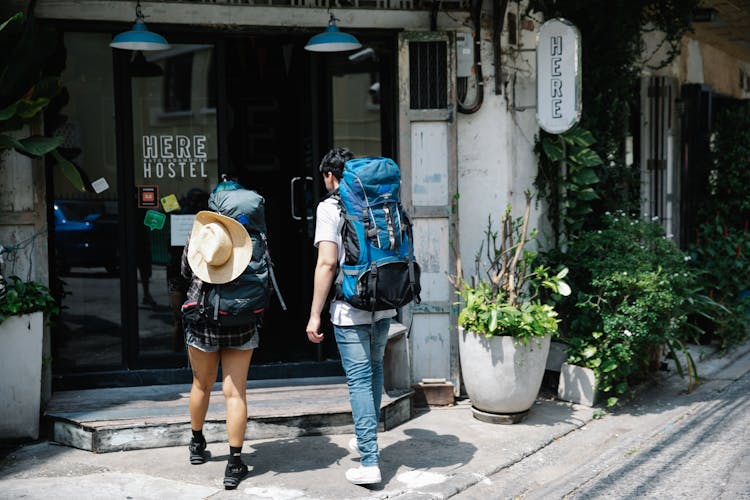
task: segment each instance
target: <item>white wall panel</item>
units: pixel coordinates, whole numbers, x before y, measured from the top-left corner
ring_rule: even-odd
[[[449,314],[425,314],[415,315],[411,338],[414,355],[412,362],[413,375],[412,380],[418,381],[427,378],[446,377],[450,372],[450,323]]]
[[[449,231],[447,218],[441,219],[420,219],[414,224],[415,256],[421,268],[421,284],[422,288],[421,299],[425,302],[439,302],[452,300],[453,296],[450,292],[450,286],[446,272],[450,268],[448,260],[450,254],[446,250],[449,245]]]
[[[412,194],[412,205],[417,206],[443,206],[448,204],[448,188],[449,184],[448,173],[448,135],[450,122],[416,122],[412,123],[411,144]]]

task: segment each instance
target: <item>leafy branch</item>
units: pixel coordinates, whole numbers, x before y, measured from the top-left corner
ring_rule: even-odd
[[[0,155],[6,151],[12,150],[32,158],[38,158],[50,155],[70,183],[79,191],[85,191],[86,187],[80,169],[57,150],[65,140],[62,136],[49,137],[41,135],[17,138],[19,132],[23,127],[32,123],[49,105],[51,101],[61,90],[60,82],[58,77],[45,74],[44,68],[47,61],[54,53],[57,42],[54,32],[37,27],[33,18],[25,19],[23,12],[18,12],[0,25],[0,44],[4,49],[0,55]]]

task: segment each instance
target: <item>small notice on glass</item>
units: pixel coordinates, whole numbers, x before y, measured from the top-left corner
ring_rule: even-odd
[[[170,228],[171,226],[170,236],[171,246],[184,246],[191,231],[195,217],[195,214],[174,214],[170,216]]]
[[[92,182],[91,185],[95,192],[96,193],[98,194],[110,188],[105,178],[102,177]]]

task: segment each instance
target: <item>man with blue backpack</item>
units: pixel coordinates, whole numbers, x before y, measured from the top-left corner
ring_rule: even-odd
[[[357,158],[346,148],[334,148],[321,160],[320,171],[329,194],[317,207],[314,243],[318,250],[310,315],[306,330],[308,338],[313,343],[322,343],[321,315],[327,299],[331,298],[330,315],[348,386],[356,436],[348,444],[350,451],[361,454],[360,467],[346,470],[346,479],[355,484],[375,484],[381,481],[377,433],[383,387],[383,359],[391,320],[396,314],[396,309],[414,300],[419,301],[419,268],[414,261],[410,222],[401,208],[399,199],[400,173],[394,160],[379,157]]]

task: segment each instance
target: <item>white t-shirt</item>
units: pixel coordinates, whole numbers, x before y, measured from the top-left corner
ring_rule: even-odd
[[[317,248],[321,241],[329,241],[337,244],[339,263],[343,263],[345,256],[341,235],[338,230],[338,226],[340,219],[340,211],[337,200],[328,198],[318,204],[316,212],[317,219],[315,231],[314,244]],[[330,308],[331,320],[334,325],[341,326],[348,326],[364,324],[370,324],[373,319],[372,312],[359,309],[342,300],[332,300]],[[395,309],[374,312],[374,321],[397,315]]]

